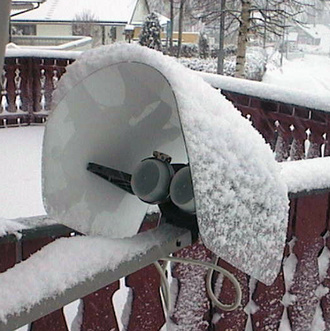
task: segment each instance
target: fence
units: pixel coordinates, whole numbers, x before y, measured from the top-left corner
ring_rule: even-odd
[[[58,80],[65,71],[66,66],[74,61],[73,59],[57,58],[43,57],[45,58],[33,57],[6,57],[4,69],[2,73],[0,83],[0,127],[28,125],[33,124],[39,124],[45,122],[49,112],[52,98],[53,91],[56,87]]]
[[[176,325],[176,330],[280,330],[330,330],[330,207],[330,194],[324,190],[311,195],[291,196],[288,233],[282,269],[273,285],[268,287],[258,282],[222,261],[218,263],[235,274],[241,284],[243,291],[242,307],[233,312],[225,312],[212,308],[206,293],[205,286],[206,271],[202,268],[176,265],[171,269],[177,291],[173,310],[170,314],[171,324]],[[287,103],[235,92],[226,89],[221,91],[248,118],[272,147],[278,161],[293,160],[329,156],[330,113],[323,110],[304,107],[298,104]],[[43,122],[47,116],[53,90],[56,86],[57,81],[65,71],[65,67],[72,59],[6,58],[5,74],[2,80],[0,126],[25,125]],[[132,293],[131,300],[126,304],[130,312],[126,323],[126,330],[160,330],[165,322],[165,315],[162,308],[159,291],[160,279],[153,266],[149,266],[125,278],[125,283]],[[120,283],[116,282],[96,292],[91,294],[81,300],[80,313],[81,330],[119,330],[119,323],[115,314],[112,300],[116,292],[120,290]],[[28,232],[18,241],[12,237],[4,237],[1,241],[0,268],[2,272],[28,256],[57,237],[69,235],[70,229],[52,227]],[[30,330],[69,330],[62,309],[32,323]],[[179,256],[212,261],[213,255],[199,242],[180,251]],[[214,283],[222,301],[229,303],[233,298],[234,292],[228,280],[215,277]],[[157,214],[148,217],[143,224],[143,230],[157,224]]]

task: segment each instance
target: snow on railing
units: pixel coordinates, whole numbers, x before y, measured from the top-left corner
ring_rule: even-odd
[[[261,99],[275,101],[282,103],[289,104],[301,107],[321,110],[326,112],[330,112],[330,96],[325,94],[319,94],[316,92],[311,93],[292,88],[288,89],[288,88],[270,84],[225,76],[198,72],[201,77],[211,85],[216,88],[249,96],[253,96]]]

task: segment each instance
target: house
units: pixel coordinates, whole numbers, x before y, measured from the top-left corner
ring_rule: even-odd
[[[11,23],[13,35],[25,35],[41,37],[72,36],[91,36],[93,39],[93,45],[108,44],[117,41],[123,41],[130,38],[135,28],[142,25],[145,18],[150,12],[147,0],[53,0],[48,0],[36,9],[12,17]]]
[[[291,31],[292,32],[294,31],[298,33],[297,38],[297,43],[299,48],[303,47],[307,51],[311,51],[316,52],[322,54],[329,54],[330,48],[330,26],[323,24],[307,24],[301,25],[297,24]]]

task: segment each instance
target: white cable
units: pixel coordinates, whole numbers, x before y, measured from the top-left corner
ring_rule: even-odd
[[[235,276],[225,269],[218,266],[217,265],[219,258],[216,258],[214,265],[221,269],[223,271],[219,271],[215,268],[210,268],[208,271],[206,279],[206,285],[208,294],[213,304],[217,307],[225,311],[232,311],[236,309],[237,309],[241,302],[242,294],[240,285]],[[217,271],[221,273],[230,280],[234,287],[236,292],[236,297],[234,302],[230,305],[224,304],[219,301],[216,297],[212,288],[212,278],[214,271]]]
[[[196,265],[205,267],[209,269],[207,277],[206,285],[208,294],[213,304],[217,307],[225,311],[232,311],[238,308],[241,302],[242,294],[239,282],[237,280],[234,275],[233,275],[228,271],[218,265],[207,262],[180,258],[174,257],[167,257],[160,260],[167,261],[188,264]],[[235,301],[229,305],[221,303],[216,297],[212,288],[211,280],[214,271],[221,273],[231,281],[235,289],[236,294]],[[169,288],[165,273],[164,272],[160,265],[158,266],[161,270],[160,275],[161,273],[162,282],[166,282],[165,288],[167,292],[164,296],[168,297],[167,304],[165,300],[167,310],[169,306],[169,299],[170,295],[169,292]],[[157,270],[159,270],[157,267],[156,265]]]
[[[170,289],[167,277],[165,273],[165,270],[167,266],[167,261],[164,262],[164,266],[162,267],[157,261],[153,263],[159,273],[161,278],[161,292],[164,303],[167,312],[168,310],[169,312],[171,305],[171,300]]]

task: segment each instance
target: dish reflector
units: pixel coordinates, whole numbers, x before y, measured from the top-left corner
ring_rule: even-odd
[[[46,210],[56,220],[84,233],[117,237],[131,236],[137,232],[148,205],[133,195],[129,179],[141,161],[152,156],[155,151],[170,156],[172,165],[189,165],[192,179],[195,207],[192,199],[181,199],[179,191],[172,187],[173,201],[177,206],[165,204],[159,206],[164,212],[182,218],[182,225],[190,222],[192,216],[184,212],[180,208],[196,212],[200,235],[205,245],[216,254],[242,271],[267,284],[272,284],[280,268],[286,236],[288,209],[287,189],[281,178],[272,151],[259,134],[224,97],[195,74],[161,53],[136,45],[120,44],[86,52],[71,66],[61,80],[56,93],[54,111],[48,121],[45,133],[43,159],[43,192]],[[115,178],[109,182],[86,170],[87,166],[106,176],[114,174]],[[155,185],[157,193],[150,199],[162,199]]]
[[[48,120],[45,133],[43,153],[43,193],[48,213],[57,220],[84,233],[105,235],[113,237],[124,237],[136,234],[149,206],[135,197],[85,170],[90,161],[132,174],[141,161],[151,156],[154,151],[161,151],[172,156],[174,162],[187,163],[187,157],[178,115],[176,100],[168,82],[159,71],[143,63],[117,63],[97,70],[83,79],[76,85],[67,91],[55,108]]]

